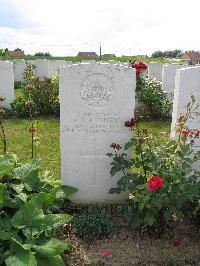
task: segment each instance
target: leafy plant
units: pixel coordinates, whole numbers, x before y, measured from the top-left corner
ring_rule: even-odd
[[[73,227],[74,233],[79,236],[83,238],[88,239],[100,238],[106,236],[108,236],[112,231],[112,223],[110,217],[106,212],[105,210],[99,209],[93,209],[89,208],[84,211],[77,219],[76,217]]]
[[[76,191],[75,187],[61,186],[59,181],[55,180],[48,172],[42,172],[40,169],[40,159],[36,158],[32,160],[28,163],[23,165],[19,163],[16,155],[8,155],[0,156],[0,246],[0,264],[25,266],[32,265],[44,265],[47,263],[50,265],[65,265],[59,255],[70,248],[70,242],[57,239],[56,232],[73,218],[67,214],[53,214],[52,211],[56,211],[59,207],[61,202]]]
[[[169,117],[169,114],[172,108],[172,101],[168,100],[166,95],[163,91],[161,82],[155,80],[151,80],[147,79],[148,80],[144,80],[140,77],[137,77],[137,91],[136,89],[138,99],[144,106],[146,110],[151,119],[165,119]]]
[[[125,152],[122,152],[120,144],[111,144],[111,148],[115,150],[113,152],[106,154],[114,160],[111,163],[111,176],[121,172],[123,177],[117,182],[117,187],[110,190],[110,193],[120,193],[126,190],[129,195],[129,199],[120,207],[131,225],[136,229],[140,229],[150,227],[160,227],[172,221],[181,219],[184,214],[184,207],[198,201],[200,197],[200,173],[199,169],[194,167],[194,163],[200,160],[200,151],[195,152],[192,145],[200,135],[200,130],[195,130],[191,131],[185,128],[185,124],[187,120],[195,112],[194,99],[192,97],[192,102],[187,105],[186,113],[180,117],[176,130],[179,135],[178,140],[172,140],[166,141],[166,144],[160,144],[155,141],[153,136],[149,134],[149,130],[140,128],[139,124],[133,119],[125,122],[125,126],[133,129],[133,136],[130,142],[126,143],[124,147]],[[129,149],[133,150],[133,157],[129,157],[125,151]]]
[[[34,107],[32,109],[32,114],[39,116],[44,115],[59,115],[60,108],[59,97],[59,77],[58,73],[51,79],[44,77],[37,78],[35,75],[34,66],[32,65],[28,65],[24,73],[24,80],[22,83],[22,92],[20,96],[15,99],[11,106],[13,110],[19,117],[29,117],[29,110],[26,105],[26,102],[30,100],[30,91],[26,88],[31,88],[31,99],[34,103]]]

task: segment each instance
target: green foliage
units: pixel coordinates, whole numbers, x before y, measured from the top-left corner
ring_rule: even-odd
[[[14,88],[15,90],[20,89],[22,89],[23,83],[24,82],[19,81],[15,81],[14,84]]]
[[[18,116],[16,117],[23,118],[29,117],[29,109],[26,105],[27,100],[26,99],[24,95],[21,95],[17,97],[11,104],[12,111]],[[36,112],[36,110],[33,111]]]
[[[104,237],[109,235],[112,231],[112,223],[110,217],[106,212],[105,210],[99,209],[94,209],[88,208],[90,209],[87,209],[75,220],[73,229],[75,234],[80,237],[87,239],[92,239]]]
[[[46,172],[40,171],[40,158],[31,160],[29,163],[23,165],[18,162],[17,156],[8,154],[0,157],[0,245],[1,254],[0,259],[0,264],[25,266],[38,265],[46,265],[42,262],[47,261],[49,265],[64,265],[60,256],[64,251],[70,249],[70,243],[56,238],[58,230],[70,221],[73,218],[67,214],[53,214],[52,212],[58,209],[60,205],[67,197],[76,192],[76,188],[65,186],[61,186],[59,181],[56,180]]]
[[[45,77],[37,78],[35,75],[35,69],[34,65],[28,65],[24,72],[24,80],[21,84],[22,91],[21,95],[16,98],[11,105],[12,109],[19,118],[24,118],[29,116],[29,109],[26,104],[30,97],[30,91],[27,90],[27,86],[32,86],[31,96],[31,100],[34,102],[34,106],[32,110],[34,116],[51,115],[59,116],[60,109],[59,96],[59,77],[58,73],[51,79]]]
[[[194,167],[194,163],[200,162],[200,152],[194,152],[192,144],[199,137],[200,131],[184,131],[186,121],[195,112],[194,103],[194,99],[192,99],[192,104],[188,104],[186,112],[180,119],[176,129],[179,134],[178,140],[170,140],[160,145],[149,132],[148,129],[142,129],[136,122],[133,128],[133,136],[130,142],[126,143],[124,147],[125,152],[119,151],[115,149],[114,153],[109,153],[108,156],[112,158],[111,167],[111,176],[122,173],[121,179],[117,182],[117,187],[111,189],[109,193],[120,193],[125,191],[129,192],[129,199],[120,207],[131,226],[137,229],[141,229],[145,227],[161,227],[167,223],[182,219],[184,215],[184,210],[186,206],[196,206],[196,202],[200,201],[200,173],[199,168]],[[159,177],[164,182],[158,189],[151,189],[150,183],[153,176]],[[133,151],[133,157],[129,158],[126,153],[129,148]],[[197,208],[190,210],[193,214]]]
[[[161,82],[153,80],[145,80],[145,81],[139,77],[138,81],[137,82],[137,97],[140,103],[141,102],[144,106],[145,110],[145,114],[146,114],[152,119],[159,119],[164,120],[168,118],[169,118],[169,114],[172,108],[172,101],[168,100],[166,95],[163,91]]]
[[[177,58],[182,57],[180,56],[184,53],[183,52],[182,50],[175,49],[177,50],[171,50],[171,51],[169,50],[161,52],[163,51],[155,51],[153,54],[152,52],[152,57],[155,58],[167,57],[168,58]]]
[[[48,52],[38,52],[34,54],[36,55],[34,56],[48,57],[49,57],[52,55]]]

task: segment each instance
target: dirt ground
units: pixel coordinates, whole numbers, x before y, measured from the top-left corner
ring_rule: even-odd
[[[70,253],[63,254],[63,258],[66,264],[71,266],[80,265],[92,265],[127,266],[131,265],[138,266],[179,266],[200,265],[200,232],[196,227],[192,227],[184,222],[176,226],[173,230],[169,229],[159,236],[143,233],[142,236],[132,232],[121,217],[111,215],[114,225],[113,234],[108,238],[94,241],[89,243],[73,235],[69,229],[65,228],[62,232],[62,238],[69,238],[73,246]],[[176,245],[175,240],[176,235],[181,239],[180,245]]]

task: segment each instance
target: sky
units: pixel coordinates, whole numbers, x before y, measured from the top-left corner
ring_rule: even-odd
[[[99,46],[102,45],[102,53],[115,53],[117,56],[126,55],[150,54],[157,50],[171,50],[175,49],[188,50],[200,50],[199,18],[200,0],[192,0],[191,2],[178,0],[101,0],[41,0],[0,0],[0,48],[8,48],[10,51],[18,47],[24,50],[26,54],[34,54],[39,51],[46,52],[56,56],[76,56],[79,51],[93,51],[99,54]]]

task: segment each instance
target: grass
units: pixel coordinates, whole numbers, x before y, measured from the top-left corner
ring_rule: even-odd
[[[60,168],[61,164],[60,159],[60,136],[59,125],[60,123],[58,119],[39,119],[35,121],[38,129],[37,134],[40,140],[39,154],[43,159],[42,164],[43,170],[48,170],[59,179],[61,177]],[[31,157],[31,136],[27,129],[30,127],[30,121],[23,119],[15,119],[13,120],[6,120],[4,123],[5,130],[8,142],[8,152],[17,154],[23,163],[27,162]],[[158,142],[162,142],[166,140],[169,136],[170,130],[170,122],[142,122],[141,126],[145,128],[149,128],[149,131],[156,136]],[[0,143],[0,153],[3,149],[2,143]]]

